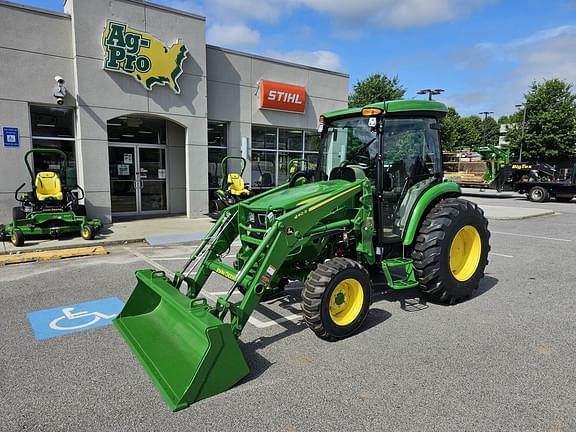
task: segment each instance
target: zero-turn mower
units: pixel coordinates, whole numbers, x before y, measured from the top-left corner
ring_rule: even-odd
[[[86,217],[85,207],[78,202],[84,198],[84,191],[80,186],[66,187],[67,155],[58,149],[37,148],[28,151],[25,155],[24,160],[31,179],[32,191],[20,194],[21,189],[27,184],[23,183],[15,192],[15,199],[21,204],[12,209],[13,221],[3,227],[0,231],[0,237],[9,239],[14,246],[22,246],[27,238],[34,236],[50,236],[55,238],[65,233],[77,233],[87,240],[91,240],[102,226],[102,222],[98,219],[90,219]],[[55,170],[39,171],[35,176],[29,159],[32,154],[48,154],[58,156],[60,160]]]
[[[248,186],[243,180],[243,176],[246,166],[246,160],[239,156],[226,156],[221,162],[222,183],[221,188],[215,191],[215,198],[209,202],[209,213],[215,216],[219,216],[221,211],[227,207],[235,204],[250,197],[252,193]],[[228,162],[231,160],[239,160],[241,164],[240,172],[229,172]]]
[[[250,372],[237,341],[255,308],[264,297],[282,290],[287,280],[301,280],[304,284],[301,307],[304,321],[317,336],[325,340],[334,341],[350,336],[361,327],[372,302],[372,278],[381,274],[390,289],[399,290],[418,287],[426,298],[440,303],[453,304],[469,299],[483,277],[490,247],[487,221],[476,204],[460,198],[460,188],[455,182],[444,181],[438,122],[447,111],[446,105],[435,101],[397,100],[330,112],[321,116],[319,160],[314,177],[294,173],[290,182],[227,207],[181,270],[172,279],[162,272],[150,269],[136,272],[137,285],[114,324],[143,366],[171,409],[179,410],[197,401],[227,390]],[[213,272],[232,282],[228,292],[214,302],[202,295],[202,289]],[[241,244],[233,265],[226,264],[223,259],[237,238]],[[240,301],[232,295],[237,291],[243,294]]]

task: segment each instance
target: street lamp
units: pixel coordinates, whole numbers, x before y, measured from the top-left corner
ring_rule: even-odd
[[[484,112],[480,112],[479,114],[484,115],[483,128],[483,144],[485,148],[486,146],[486,121],[489,115],[494,113],[495,112],[485,111]]]
[[[436,89],[423,89],[418,91],[417,94],[421,95],[428,94],[428,100],[432,100],[432,96],[434,95],[438,95],[445,91],[446,90],[438,88]]]
[[[527,107],[526,103],[521,103],[523,104],[516,104],[515,107],[518,108],[523,108],[523,117],[521,129],[521,138],[520,143],[519,158],[518,162],[522,162],[522,156],[524,137],[525,131],[526,115],[526,111]]]

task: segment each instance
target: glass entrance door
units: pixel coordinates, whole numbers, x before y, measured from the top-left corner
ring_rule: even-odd
[[[131,216],[167,213],[168,209],[167,200],[167,190],[166,151],[165,147],[149,145],[127,144],[109,146],[109,161],[111,192],[111,204],[113,216]]]
[[[111,193],[111,208],[113,214],[135,215],[138,211],[137,198],[136,165],[135,147],[121,146],[123,147],[109,146],[109,169]]]
[[[163,212],[167,211],[165,149],[160,148],[138,147],[138,154],[139,170],[137,174],[139,176],[140,208],[140,212]]]

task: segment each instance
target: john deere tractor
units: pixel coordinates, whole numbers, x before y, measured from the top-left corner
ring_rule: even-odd
[[[469,298],[483,276],[489,250],[489,233],[483,213],[475,204],[459,198],[460,190],[456,182],[444,182],[438,122],[448,109],[437,101],[398,100],[326,113],[320,117],[321,144],[315,173],[294,173],[289,182],[227,208],[182,269],[171,278],[159,271],[145,270],[135,272],[138,282],[124,309],[115,320],[116,326],[172,410],[182,409],[195,401],[226,391],[250,372],[236,341],[254,309],[266,296],[282,290],[287,280],[301,280],[304,284],[301,307],[304,321],[317,336],[328,341],[335,341],[351,335],[361,327],[372,302],[372,280],[379,274],[393,291],[418,287],[427,298],[438,303],[453,304]],[[213,302],[202,295],[202,289],[213,272],[231,282],[229,292]],[[242,243],[233,266],[221,260],[237,238]]]

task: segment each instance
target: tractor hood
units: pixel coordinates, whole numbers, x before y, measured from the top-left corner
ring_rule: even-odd
[[[266,210],[271,209],[276,210],[281,209],[286,211],[322,198],[330,196],[334,191],[339,189],[351,182],[344,180],[331,180],[300,185],[292,188],[283,188],[260,197],[257,196],[251,200],[249,206],[255,210]]]

